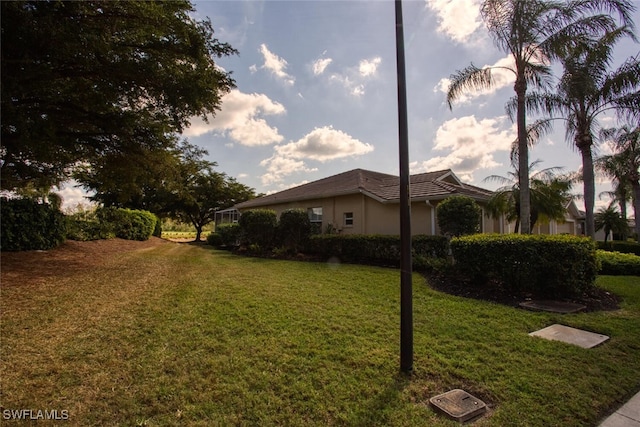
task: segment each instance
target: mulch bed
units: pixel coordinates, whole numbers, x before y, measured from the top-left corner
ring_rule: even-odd
[[[475,286],[459,278],[451,277],[439,274],[425,274],[429,286],[436,290],[452,295],[488,301],[514,307],[518,307],[521,302],[528,301],[536,298],[529,294],[524,293],[520,294],[515,294],[510,290],[497,283],[490,283],[485,286]],[[619,309],[620,297],[601,288],[595,286],[579,297],[561,300],[579,304],[586,306],[585,312],[602,311],[607,311]]]

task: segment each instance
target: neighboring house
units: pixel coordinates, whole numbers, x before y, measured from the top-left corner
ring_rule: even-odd
[[[323,232],[329,230],[345,234],[375,234],[396,235],[400,234],[400,211],[399,177],[361,169],[355,169],[349,171],[238,204],[234,207],[240,212],[252,209],[272,209],[279,215],[285,210],[295,208],[306,209],[312,222],[317,224]],[[448,197],[454,195],[463,195],[471,197],[482,207],[491,196],[491,191],[463,183],[450,169],[434,172],[412,175],[410,178],[412,230],[413,235],[421,234],[434,235],[440,234],[436,217],[436,205]],[[481,231],[488,233],[502,233],[509,231],[505,229],[504,221],[490,218],[483,210]]]
[[[552,220],[548,221],[538,220],[534,226],[531,234],[559,234],[584,235],[584,229],[585,213],[579,210],[574,200],[570,200],[565,207],[566,209],[564,221],[560,221]]]

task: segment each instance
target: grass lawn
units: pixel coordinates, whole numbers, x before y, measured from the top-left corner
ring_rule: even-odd
[[[592,426],[640,388],[640,277],[599,277],[599,284],[625,298],[619,311],[566,315],[529,312],[496,304],[447,295],[430,289],[419,274],[414,276],[414,330],[415,374],[409,379],[399,374],[399,274],[398,270],[349,265],[279,261],[239,257],[201,245],[171,243],[157,239],[157,244],[130,243],[127,250],[102,251],[99,256],[88,256],[81,245],[71,249],[68,259],[48,269],[46,259],[38,263],[43,272],[34,277],[32,269],[11,268],[19,254],[3,254],[1,299],[1,353],[0,380],[2,409],[68,410],[70,425],[188,425],[193,426],[266,425],[457,426],[428,407],[428,398],[454,388],[462,388],[486,401],[491,413],[473,426]],[[556,322],[609,335],[610,341],[592,350],[531,337],[527,334]]]

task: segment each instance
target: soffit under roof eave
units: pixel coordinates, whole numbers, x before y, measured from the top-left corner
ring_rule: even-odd
[[[350,189],[345,191],[319,194],[297,197],[287,197],[279,199],[274,199],[259,203],[252,204],[248,206],[240,206],[240,209],[253,208],[295,202],[302,202],[310,200],[323,199],[334,197],[352,195],[363,194],[375,199],[378,198],[374,195],[361,189]]]
[[[456,194],[448,194],[446,195],[431,197],[426,197],[424,196],[411,198],[411,203],[418,203],[432,201],[441,201]],[[381,200],[381,203],[385,204],[389,204],[400,203],[400,198],[395,198],[393,199],[389,199]],[[479,197],[467,196],[478,202],[487,202],[489,199],[489,197]]]

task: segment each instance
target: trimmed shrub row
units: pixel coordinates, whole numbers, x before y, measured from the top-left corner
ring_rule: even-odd
[[[223,224],[216,226],[215,232],[208,235],[206,240],[208,244],[217,247],[235,248],[239,244],[240,232],[240,226],[236,223],[230,223],[228,224]]]
[[[598,249],[612,252],[627,253],[634,254],[640,257],[640,243],[628,241],[609,241],[605,244],[602,240],[597,242]]]
[[[632,254],[616,252],[612,252],[601,250],[596,250],[597,257],[601,265],[600,274],[607,275],[631,275],[640,276],[640,256]]]
[[[399,266],[401,251],[399,236],[381,235],[334,235],[327,234],[311,236],[305,248],[306,253],[313,254],[323,259],[338,258],[340,262],[368,264],[390,266]],[[418,258],[422,261],[426,258],[445,258],[447,253],[447,238],[443,236],[430,236],[424,235],[412,237],[412,255],[414,259]],[[428,264],[421,261],[420,265],[424,264]]]
[[[55,207],[45,203],[39,203],[30,199],[14,199],[0,198],[0,250],[7,251],[40,250],[46,250],[56,247],[65,240],[67,225],[64,215]]]
[[[296,253],[304,247],[311,233],[311,224],[306,211],[301,209],[292,209],[284,211],[280,216],[279,221],[275,210],[257,209],[244,212],[240,218],[238,224],[226,224],[218,226],[215,231],[207,239],[208,243],[215,246],[223,246],[227,248],[234,248],[240,245],[248,248],[250,252],[263,254],[275,249],[283,250],[290,253]]]
[[[108,207],[110,208],[100,208],[90,212],[83,212],[67,217],[68,225],[67,238],[73,240],[84,241],[106,239],[117,237],[129,240],[146,240],[152,235],[160,237],[162,231],[160,222],[155,215],[147,211]]]
[[[535,296],[554,297],[567,297],[581,294],[590,287],[594,285],[598,267],[595,242],[587,238],[564,235],[557,236],[537,235],[474,235],[451,239],[451,247],[457,269],[479,286],[491,280],[496,280],[515,291],[529,293]]]
[[[148,240],[154,233],[158,219],[155,215],[148,211],[109,207],[98,210],[96,215],[100,223],[108,225],[110,229],[116,237],[128,240],[134,240],[141,241]]]

